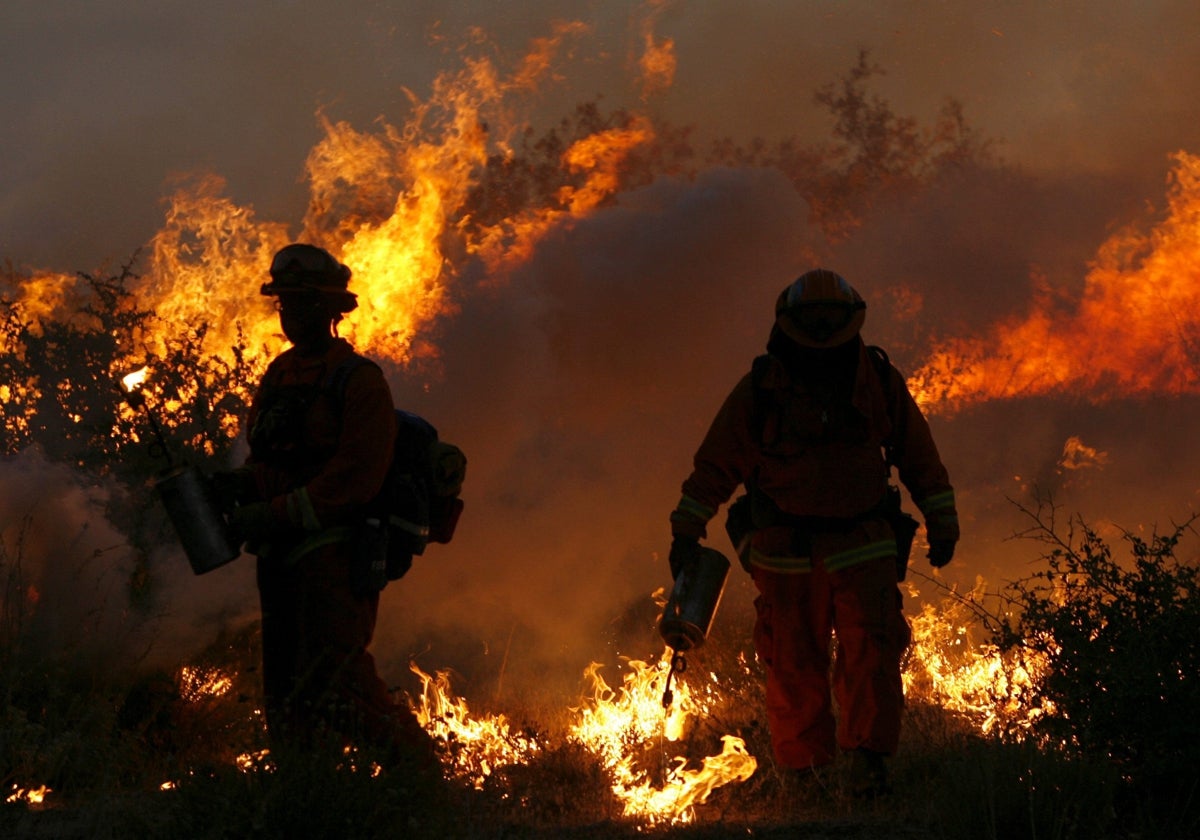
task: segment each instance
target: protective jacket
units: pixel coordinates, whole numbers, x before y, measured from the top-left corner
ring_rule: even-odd
[[[959,532],[953,490],[926,421],[909,392],[901,374],[889,363],[886,367],[887,383],[882,382],[868,347],[857,338],[858,361],[849,400],[834,400],[809,388],[774,355],[760,356],[726,399],[694,457],[694,470],[683,484],[681,501],[670,517],[674,536],[705,537],[708,523],[739,485],[745,485],[754,503],[755,519],[747,563],[764,569],[795,573],[811,571],[814,552],[829,571],[896,554],[894,534],[878,512],[887,492],[889,472],[885,444],[903,482],[923,514],[929,540],[958,540]]]
[[[248,462],[253,468],[259,497],[269,501],[274,518],[280,526],[278,539],[253,548],[259,555],[285,556],[285,563],[291,563],[323,545],[350,539],[360,509],[379,491],[388,470],[395,438],[395,417],[390,389],[380,370],[374,365],[356,366],[340,394],[330,387],[330,378],[339,365],[355,354],[349,342],[337,338],[324,354],[306,357],[289,348],[269,365],[252,406],[247,425],[251,452]]]

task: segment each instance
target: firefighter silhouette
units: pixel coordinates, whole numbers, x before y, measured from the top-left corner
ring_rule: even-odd
[[[851,754],[851,783],[855,792],[869,796],[887,790],[885,757],[896,752],[903,704],[900,662],[911,637],[897,584],[902,572],[897,545],[906,541],[896,489],[888,484],[892,465],[924,516],[933,566],[949,563],[960,535],[953,490],[926,422],[899,374],[878,348],[868,347],[860,337],[867,306],[859,294],[837,273],[818,268],[802,275],[779,294],[767,348],[721,406],[694,458],[694,469],[682,486],[682,499],[670,517],[673,537],[670,560],[673,576],[695,562],[709,522],[740,486],[747,492],[730,508],[730,534],[758,590],[754,636],[757,655],[766,668],[766,710],[775,759],[780,766],[806,772],[833,764],[839,748]],[[831,661],[832,634],[837,633],[837,658]],[[831,695],[836,697],[840,717],[835,720]]]
[[[308,244],[291,244],[276,253],[261,293],[277,299],[281,328],[292,345],[270,363],[257,390],[247,422],[250,456],[243,468],[214,477],[220,493],[230,507],[229,522],[236,535],[257,558],[257,578],[262,614],[262,670],[268,731],[273,746],[369,745],[435,770],[431,741],[407,708],[394,703],[369,651],[379,607],[379,590],[362,586],[355,573],[361,564],[356,537],[362,509],[384,483],[396,432],[392,394],[380,369],[372,364],[356,365],[336,398],[327,386],[331,373],[355,354],[351,344],[337,335],[338,321],[357,304],[348,287],[351,271],[325,250]]]

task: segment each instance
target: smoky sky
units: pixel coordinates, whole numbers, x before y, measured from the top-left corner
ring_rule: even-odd
[[[993,143],[1008,167],[967,171],[906,202],[880,206],[865,227],[833,245],[808,225],[808,208],[779,171],[718,166],[692,179],[660,178],[550,236],[501,284],[467,273],[457,279],[458,314],[434,325],[438,375],[388,370],[397,402],[423,413],[469,454],[466,511],[454,544],[431,547],[405,580],[386,591],[375,655],[393,681],[414,655],[427,669],[454,663],[467,678],[489,671],[571,682],[614,635],[623,654],[656,656],[651,592],[667,584],[668,515],[712,414],[766,342],[775,295],[798,273],[818,261],[844,273],[868,300],[866,340],[886,345],[903,371],[920,366],[931,335],[979,335],[999,316],[1024,312],[1035,275],[1067,290],[1080,287],[1097,249],[1111,232],[1162,200],[1170,153],[1199,150],[1200,6],[1190,2],[1004,3],[579,2],[546,4],[459,2],[72,3],[17,0],[1,10],[0,255],[14,266],[71,272],[125,260],[160,228],[168,186],[180,175],[203,170],[224,176],[232,199],[296,230],[307,206],[303,160],[321,136],[316,111],[367,130],[378,117],[402,125],[411,92],[423,98],[436,74],[458,66],[457,47],[479,26],[498,59],[513,61],[556,20],[577,19],[591,26],[564,54],[562,71],[535,97],[533,117],[551,125],[584,99],[638,108],[706,137],[827,139],[829,126],[812,93],[845,73],[864,49],[884,71],[872,87],[899,112],[929,122],[947,96],[962,102],[968,122]],[[1197,503],[1197,459],[1184,444],[1198,408],[1188,400],[1096,407],[1083,396],[990,404],[931,422],[960,497],[965,540],[944,578],[950,585],[1017,576],[1037,550],[1006,538],[1022,525],[1013,503],[1041,487],[1118,529],[1163,525]],[[254,615],[251,566],[247,558],[192,582],[181,554],[166,547],[149,561],[165,576],[160,602],[172,650],[194,648],[224,623]],[[657,39],[672,39],[678,64],[673,87],[644,101],[634,80],[646,19]],[[76,486],[30,456],[0,486]],[[1104,462],[1073,469],[1062,465],[1063,445],[1073,435],[1106,454]],[[733,581],[723,615],[745,616],[749,595],[744,574]],[[58,491],[73,527],[83,528],[83,490]],[[893,292],[904,285],[922,293],[920,311],[902,313]],[[121,542],[92,505],[105,546]],[[62,613],[88,612],[77,594],[63,598]],[[710,527],[713,546],[728,551],[719,516]],[[40,520],[50,540],[54,511]]]
[[[540,93],[540,110],[554,120],[583,99],[602,94],[609,105],[636,104],[708,137],[820,137],[828,128],[812,101],[813,90],[838,78],[864,49],[884,71],[877,88],[901,112],[928,119],[946,96],[958,99],[981,131],[1000,140],[1007,157],[1040,170],[1121,172],[1158,180],[1168,153],[1198,146],[1200,127],[1191,81],[1200,76],[1195,40],[1200,33],[1200,10],[1191,2],[1096,3],[778,2],[641,3],[321,2],[209,3],[47,0],[14,0],[0,10],[0,111],[0,254],[16,265],[75,272],[125,258],[152,236],[161,222],[166,185],[177,174],[207,169],[226,177],[234,200],[252,205],[260,216],[295,225],[304,210],[303,160],[319,136],[316,109],[366,129],[378,116],[399,124],[407,113],[407,90],[425,97],[436,74],[454,65],[456,50],[474,26],[490,35],[497,60],[513,62],[557,20],[581,20],[592,29],[574,48],[562,78]],[[655,37],[673,41],[678,66],[673,87],[643,104],[632,81],[643,21],[653,14]]]

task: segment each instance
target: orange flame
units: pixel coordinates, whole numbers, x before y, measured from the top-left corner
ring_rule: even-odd
[[[507,149],[507,135],[520,121],[508,112],[507,95],[532,88],[551,71],[566,39],[588,31],[583,23],[556,23],[550,36],[535,39],[527,55],[508,78],[489,60],[466,58],[462,71],[439,75],[427,102],[410,95],[414,113],[401,129],[380,121],[377,133],[367,133],[317,115],[325,136],[310,152],[306,165],[311,196],[300,239],[323,246],[351,266],[359,307],[345,319],[342,330],[363,351],[403,364],[437,355],[433,346],[419,337],[437,321],[457,311],[450,288],[455,272],[446,252],[447,237],[465,235],[456,222],[492,148]],[[209,348],[225,354],[243,332],[251,356],[269,357],[283,344],[266,300],[256,294],[271,253],[289,240],[283,225],[256,221],[253,211],[222,196],[223,181],[212,176],[197,179],[174,194],[164,229],[154,239],[154,268],[140,293],[169,324],[210,322]],[[626,149],[652,135],[647,124],[625,131],[617,131],[582,140],[564,156],[564,167],[590,173],[584,185],[565,198],[573,215],[589,211],[616,187],[614,170]],[[507,219],[460,244],[467,253],[485,253],[493,272],[526,259],[539,235],[564,214],[548,207],[521,219]]]
[[[647,5],[649,13],[643,23],[641,32],[644,50],[638,61],[641,74],[642,96],[646,98],[672,86],[677,65],[673,38],[656,38],[653,28],[658,18],[667,7],[667,0],[649,0]]]
[[[964,598],[948,598],[941,604],[926,603],[919,614],[910,619],[912,639],[902,679],[907,697],[925,701],[959,715],[985,734],[992,733],[1019,739],[1043,716],[1054,714],[1054,709],[1043,705],[1035,699],[1035,689],[1045,675],[1045,662],[1030,655],[1002,653],[994,644],[973,642],[971,630],[978,622],[968,606],[981,597],[987,584],[981,579],[972,594]],[[917,595],[910,585],[910,595]]]
[[[1086,444],[1077,436],[1070,436],[1065,443],[1062,455],[1058,462],[1059,466],[1068,470],[1075,470],[1093,468],[1102,468],[1108,461],[1108,453],[1096,449]]]
[[[1167,216],[1147,234],[1133,228],[1114,235],[1102,246],[1089,273],[1080,300],[1070,305],[1043,289],[1026,315],[996,325],[987,337],[951,339],[937,347],[923,367],[914,373],[908,384],[919,404],[933,412],[951,413],[979,401],[1065,393],[1086,396],[1096,402],[1119,397],[1200,393],[1200,345],[1196,340],[1200,320],[1200,158],[1179,151],[1169,180]]]
[[[45,322],[56,318],[74,302],[73,295],[77,278],[70,275],[48,272],[36,272],[16,283],[17,293],[10,303],[37,329]],[[0,352],[10,352],[14,349],[0,344]]]
[[[45,796],[53,790],[45,785],[39,786],[35,788],[23,788],[14,784],[9,795],[4,802],[9,803],[23,802],[33,805],[41,805],[44,801]]]
[[[732,675],[712,673],[675,684],[673,705],[664,710],[661,698],[673,652],[666,650],[657,662],[628,661],[621,687],[613,690],[600,674],[601,666],[594,663],[583,672],[590,689],[565,730],[565,737],[594,755],[611,776],[613,793],[622,806],[624,815],[648,826],[691,823],[696,809],[716,788],[749,780],[758,764],[741,739],[729,734],[721,737],[721,751],[690,767],[684,756],[667,757],[661,741],[679,742],[693,720],[721,714]],[[978,622],[971,605],[984,595],[987,584],[981,580],[967,597],[950,596],[939,604],[926,603],[911,620],[913,639],[903,677],[906,696],[948,710],[983,732],[1021,741],[1041,717],[1056,714],[1055,708],[1037,699],[1037,688],[1045,674],[1045,663],[1032,656],[1002,653],[995,646],[971,641]],[[445,774],[482,790],[497,769],[534,762],[547,747],[546,738],[514,730],[505,714],[473,714],[465,700],[454,695],[446,670],[431,676],[412,663],[409,668],[421,679],[421,694],[407,701],[421,725],[440,746]],[[182,667],[178,677],[182,698],[194,704],[229,695],[232,678],[213,666]],[[267,750],[238,754],[234,764],[244,772],[271,772],[274,766]],[[636,761],[651,744],[664,758],[658,783]],[[355,771],[353,750],[347,768]],[[911,598],[918,592],[909,585]]]
[[[700,768],[688,769],[686,757],[677,758],[662,787],[656,787],[635,765],[628,748],[629,741],[648,742],[662,734],[671,742],[679,739],[690,716],[707,715],[719,694],[716,674],[700,695],[682,681],[675,692],[675,704],[665,712],[662,705],[663,680],[670,667],[673,652],[666,650],[655,666],[636,660],[628,662],[629,670],[619,691],[612,690],[599,674],[599,666],[594,664],[585,673],[594,686],[591,701],[578,711],[578,721],[571,727],[571,735],[598,755],[613,777],[613,791],[623,803],[625,816],[640,818],[648,824],[689,822],[693,819],[693,806],[703,803],[714,789],[730,783],[746,781],[754,772],[758,762],[747,751],[741,738],[725,734],[721,753],[705,758]]]
[[[410,664],[410,669],[422,681],[422,691],[418,699],[409,703],[421,726],[446,748],[449,765],[448,770],[453,777],[469,780],[477,789],[482,789],[487,778],[497,766],[522,763],[541,748],[536,739],[512,731],[505,715],[472,716],[465,700],[455,696],[450,688],[448,672],[440,671],[433,677],[427,674],[414,664]]]
[[[621,169],[632,151],[655,137],[649,121],[644,118],[573,140],[558,163],[572,183],[539,206],[525,206],[486,222],[471,217],[471,200],[491,160],[513,156],[511,136],[529,125],[516,106],[545,79],[557,80],[556,64],[571,40],[590,30],[584,23],[563,21],[535,40],[506,75],[490,57],[463,56],[460,70],[440,74],[425,101],[410,93],[411,115],[400,128],[381,121],[368,133],[317,114],[324,135],[305,161],[310,198],[298,240],[320,245],[350,266],[359,306],[338,327],[363,353],[404,366],[438,357],[433,333],[439,321],[455,314],[462,291],[454,287],[464,256],[480,260],[492,284],[529,259],[536,245],[551,231],[593,211],[619,188]],[[190,393],[158,394],[169,417],[175,407],[197,404],[201,388],[248,400],[250,385],[285,344],[268,299],[258,294],[271,254],[293,239],[285,224],[259,219],[252,208],[227,197],[223,178],[209,174],[182,179],[168,201],[164,225],[151,241],[149,270],[128,286],[138,309],[154,315],[135,339],[141,360],[160,361],[181,335],[215,364],[197,374],[198,383],[176,386]],[[36,331],[39,323],[83,317],[88,289],[75,276],[42,274],[11,280],[17,295],[6,302]],[[5,426],[19,436],[28,432],[44,384],[33,380],[0,384],[0,400],[17,404],[5,413]],[[221,416],[219,429],[229,440],[237,436],[236,416]],[[225,373],[231,369],[243,374],[234,382]],[[474,33],[474,45],[485,43],[483,33]],[[213,452],[212,441],[192,441]],[[112,439],[125,437],[115,424]],[[20,353],[22,348],[0,347],[5,352]]]
[[[657,787],[635,766],[629,744],[650,743],[662,735],[671,741],[680,739],[689,716],[708,713],[717,695],[715,674],[708,690],[697,696],[683,682],[678,686],[675,705],[665,712],[661,705],[662,683],[672,656],[668,650],[657,665],[631,660],[621,690],[612,690],[599,674],[599,665],[593,664],[584,672],[593,692],[583,707],[574,710],[576,719],[569,729],[569,738],[592,752],[613,775],[613,792],[623,804],[624,814],[652,824],[690,822],[694,805],[703,803],[711,792],[722,785],[747,780],[758,765],[739,738],[724,735],[722,752],[704,759],[700,768],[686,768],[687,758],[676,758],[664,785]],[[512,732],[505,715],[472,716],[465,701],[454,696],[445,671],[432,677],[413,665],[409,668],[422,679],[422,696],[409,704],[422,726],[447,747],[449,773],[482,789],[487,777],[499,766],[526,762],[542,748],[535,739]]]
[[[490,272],[503,275],[529,260],[538,244],[554,229],[568,225],[573,219],[587,215],[598,207],[617,190],[622,167],[632,152],[652,141],[656,136],[650,121],[643,117],[635,117],[630,126],[602,131],[576,141],[562,154],[562,163],[568,171],[584,175],[584,182],[578,186],[565,186],[559,190],[556,199],[565,210],[548,207],[523,212],[502,220],[481,231],[477,240],[469,244],[468,249],[483,259]]]

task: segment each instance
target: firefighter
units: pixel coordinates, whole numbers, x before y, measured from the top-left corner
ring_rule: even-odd
[[[899,373],[878,349],[867,347],[860,336],[867,304],[842,276],[817,268],[802,275],[780,293],[766,350],[723,403],[695,455],[693,472],[682,484],[682,499],[670,517],[673,537],[669,560],[673,577],[695,562],[707,524],[740,485],[747,493],[733,508],[745,511],[745,526],[730,524],[740,558],[756,584],[754,643],[766,671],[766,711],[776,763],[800,776],[823,776],[840,750],[850,753],[850,790],[868,797],[888,791],[886,759],[898,748],[903,700],[900,658],[911,640],[898,587],[897,541],[890,514],[900,511],[895,489],[889,492],[890,463],[924,516],[931,566],[942,567],[952,559],[959,534],[954,492],[928,426]],[[831,662],[832,634],[837,638],[837,659]],[[830,688],[839,712],[835,722]]]
[[[253,400],[246,427],[251,452],[244,467],[214,478],[220,496],[235,505],[228,516],[232,530],[257,557],[257,578],[262,614],[262,663],[267,725],[272,744],[306,748],[324,743],[339,749],[350,743],[363,744],[433,770],[432,743],[407,708],[394,703],[368,649],[376,624],[379,590],[363,584],[359,521],[363,507],[381,487],[391,458],[396,424],[390,389],[380,369],[371,364],[353,366],[342,388],[330,388],[330,375],[355,352],[336,332],[343,315],[356,308],[356,296],[347,288],[352,271],[323,249],[307,244],[290,244],[275,254],[261,293],[276,299],[282,331],[292,345],[269,364]]]

